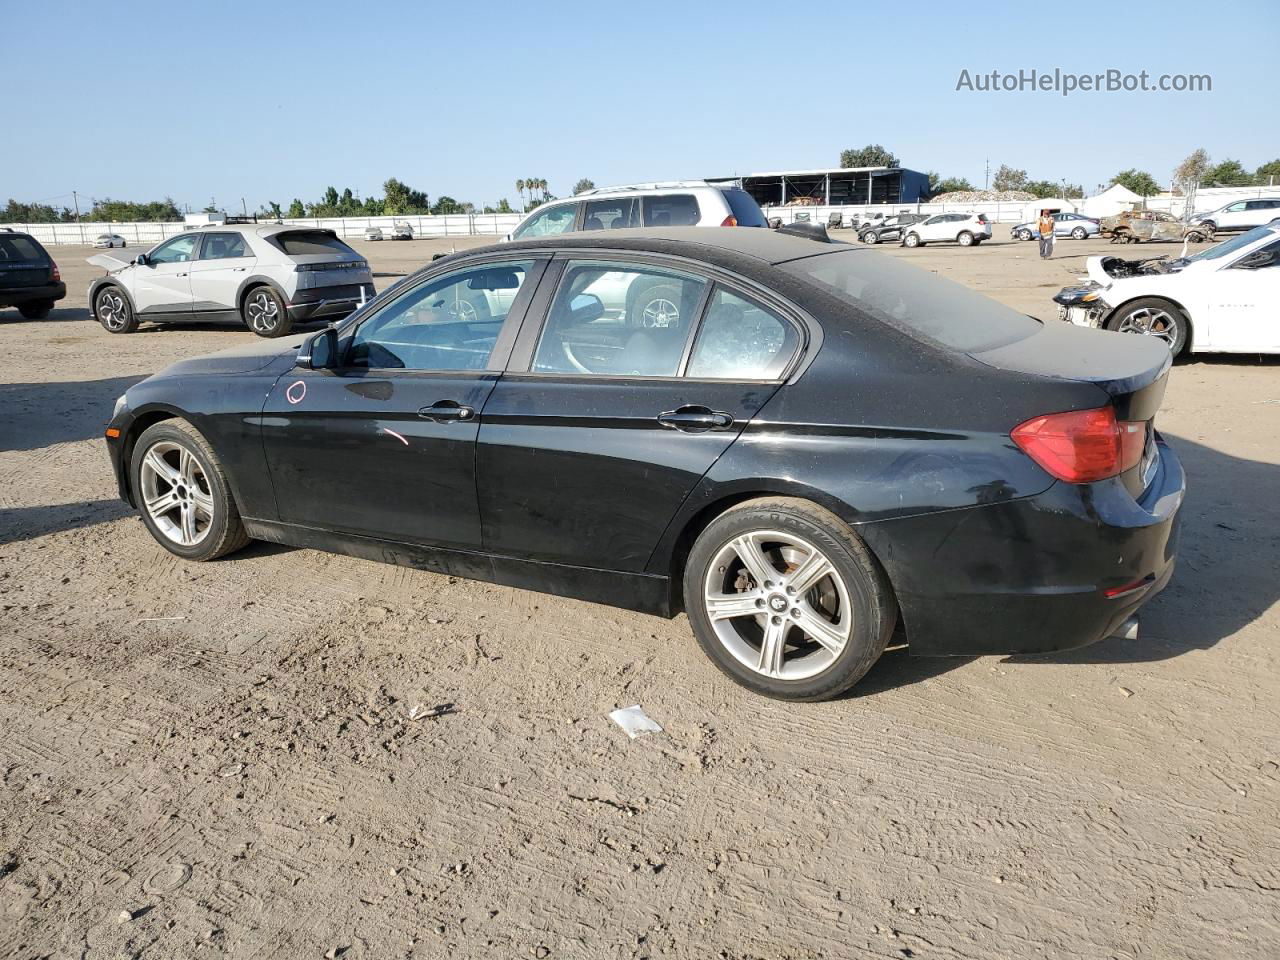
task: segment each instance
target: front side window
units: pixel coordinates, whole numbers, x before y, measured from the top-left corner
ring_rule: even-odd
[[[245,257],[249,255],[242,234],[229,233],[227,234],[211,234],[205,236],[202,252],[202,259],[223,259]]]
[[[168,241],[155,248],[148,256],[148,261],[153,264],[164,264],[185,262],[192,259],[195,247],[199,237],[195,234],[184,234]]]
[[[638,226],[635,198],[617,198],[619,199],[590,201],[585,204],[583,230],[617,229]]]
[[[535,261],[527,260],[476,267],[447,275],[406,291],[363,323],[354,334],[348,357],[348,365],[357,367],[427,371],[484,370],[513,301],[525,283]]]
[[[1245,202],[1241,201],[1233,204],[1225,208],[1225,212],[1229,213],[1238,212],[1242,212],[1245,208]]]
[[[685,375],[693,378],[739,380],[773,380],[781,376],[798,344],[798,335],[794,327],[771,311],[718,287],[710,301]]]
[[[700,218],[700,212],[696,198],[691,195],[678,194],[663,196],[648,196],[643,199],[643,219],[645,227],[686,226],[697,225]]]
[[[654,267],[595,262],[570,262],[566,268],[549,311],[533,361],[533,372],[612,376],[676,377],[689,334],[707,283],[703,279]]]
[[[513,235],[515,238],[549,236],[563,233],[572,230],[576,218],[577,204],[563,204],[539,213],[518,228]]]

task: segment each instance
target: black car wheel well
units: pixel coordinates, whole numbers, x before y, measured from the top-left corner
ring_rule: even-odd
[[[162,421],[176,418],[177,414],[163,410],[155,410],[140,415],[134,420],[124,438],[124,443],[122,459],[124,466],[123,476],[130,504],[137,507],[131,484],[130,467],[132,461],[133,453],[137,440],[145,430]]]
[[[678,537],[673,548],[670,562],[671,608],[672,617],[684,610],[682,587],[686,564],[694,543],[704,530],[718,517],[733,507],[754,500],[785,496],[807,501],[839,515],[838,504],[827,502],[804,495],[800,492],[781,489],[763,490],[736,493],[722,498],[706,506],[691,517]],[[870,544],[859,538],[884,573],[896,603],[896,591],[885,566]]]

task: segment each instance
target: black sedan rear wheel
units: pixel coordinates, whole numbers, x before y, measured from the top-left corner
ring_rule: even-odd
[[[837,516],[811,502],[781,497],[750,500],[719,515],[699,536],[689,556],[684,578],[685,607],[699,644],[717,667],[743,686],[779,700],[813,701],[837,697],[861,679],[882,653],[896,623],[897,608],[886,576],[866,547]]]

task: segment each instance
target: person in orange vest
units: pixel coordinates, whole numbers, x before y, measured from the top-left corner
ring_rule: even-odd
[[[1040,255],[1042,259],[1051,258],[1055,237],[1055,220],[1047,208],[1041,210],[1038,222],[1038,228],[1040,244]]]

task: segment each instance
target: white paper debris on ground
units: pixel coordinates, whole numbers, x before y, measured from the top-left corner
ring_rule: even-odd
[[[641,736],[652,733],[661,733],[662,729],[653,719],[649,717],[639,705],[635,705],[618,709],[610,713],[609,717],[623,729],[632,740]]]

